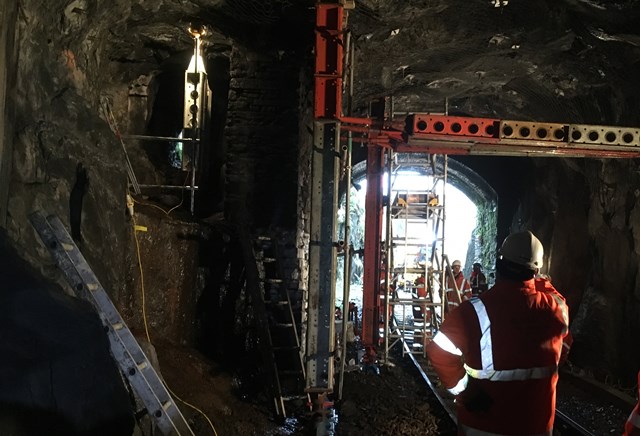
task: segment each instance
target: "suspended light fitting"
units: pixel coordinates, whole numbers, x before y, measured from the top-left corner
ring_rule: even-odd
[[[205,35],[205,30],[203,26],[189,26],[189,32],[194,39],[194,53],[188,66],[185,72],[185,83],[184,106],[183,118],[184,120],[185,137],[194,137],[196,130],[202,128],[203,118],[203,110],[207,104],[208,91],[207,76],[201,52],[201,37]]]
[[[185,72],[184,89],[183,126],[182,136],[185,140],[180,143],[181,147],[182,169],[190,172],[191,180],[191,213],[194,209],[196,177],[199,165],[200,143],[207,134],[207,124],[210,113],[211,97],[205,67],[202,56],[201,38],[205,35],[205,28],[201,25],[190,25],[188,30],[194,40],[194,51],[190,62]]]

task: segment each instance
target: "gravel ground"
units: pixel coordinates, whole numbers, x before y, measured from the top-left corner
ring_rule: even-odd
[[[384,435],[405,436],[456,435],[456,427],[431,391],[422,380],[409,358],[391,354],[389,365],[379,366],[380,374],[364,371],[357,365],[345,374],[342,400],[335,401],[334,414],[332,421],[333,434],[341,436]],[[243,435],[317,435],[313,418],[310,414],[282,423],[274,419],[268,398],[261,395],[254,397],[241,395],[232,377],[216,365],[191,350],[165,344],[158,345],[158,353],[165,378],[176,393],[205,412],[215,425],[218,435]],[[561,376],[558,388],[557,408],[586,427],[595,435],[621,434],[623,426],[633,405],[628,406],[593,388],[585,391],[582,383],[576,384],[569,376]],[[180,403],[182,411],[193,425],[195,435],[210,435],[214,433],[202,416]]]
[[[381,366],[379,375],[358,370],[346,373],[343,392],[343,399],[336,405],[338,421],[336,434],[340,436],[381,435],[415,436],[422,435],[456,435],[456,428],[434,395],[420,379],[417,371],[408,358],[400,358],[391,356],[391,365]]]
[[[568,380],[561,375],[558,385],[556,408],[582,425],[596,435],[621,434],[625,423],[633,407],[633,404],[624,410],[618,404],[613,404],[610,396],[602,394],[597,396],[583,390],[575,386]]]

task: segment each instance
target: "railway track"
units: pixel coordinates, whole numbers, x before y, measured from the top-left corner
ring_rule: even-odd
[[[621,434],[625,419],[635,403],[632,398],[626,398],[609,390],[590,385],[568,374],[561,374],[557,392],[558,400],[553,434],[557,436],[599,436],[605,434]],[[457,424],[454,400],[453,396],[441,387],[437,375],[430,367],[426,358],[412,354],[413,344],[409,341],[404,341],[403,345],[405,354],[409,356],[421,377],[436,397],[453,422]]]

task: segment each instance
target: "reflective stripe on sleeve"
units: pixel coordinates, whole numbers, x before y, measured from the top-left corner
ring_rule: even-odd
[[[459,356],[463,355],[462,354],[461,350],[457,347],[453,343],[445,334],[440,331],[438,331],[436,335],[433,337],[432,341],[437,344],[440,348],[449,353]]]
[[[520,381],[525,380],[551,378],[557,371],[557,366],[541,367],[520,369],[504,370],[480,370],[472,368],[465,364],[464,365],[465,370],[469,376],[478,379],[486,379],[492,381]]]
[[[627,421],[637,428],[640,428],[640,416],[638,412],[638,408],[636,405],[636,407],[632,412]]]
[[[460,394],[462,392],[466,389],[468,382],[468,376],[469,375],[465,374],[462,379],[460,379],[458,383],[454,387],[447,389],[451,394],[456,395]]]
[[[563,298],[558,295],[554,293],[551,293],[551,295],[556,301],[560,307],[560,308],[562,312],[564,324],[565,325],[564,332],[567,332],[569,328],[569,321],[568,308],[565,301],[564,302]]]
[[[491,324],[485,306],[479,298],[473,298],[469,300],[472,304],[476,312],[479,321],[481,334],[480,345],[482,366],[483,370],[490,371],[494,369],[492,349],[491,328]]]

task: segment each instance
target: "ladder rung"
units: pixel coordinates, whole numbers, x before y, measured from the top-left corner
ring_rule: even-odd
[[[270,278],[263,280],[266,282],[274,284],[279,284],[283,283],[283,281],[282,279],[274,278]]]
[[[415,223],[430,224],[429,219],[424,218],[408,217],[404,217],[400,216],[393,219],[397,219],[401,221],[406,221],[411,223]]]
[[[276,261],[276,259],[274,259],[276,258],[266,257],[261,260],[266,263],[271,263]]]
[[[287,328],[293,327],[293,324],[291,323],[274,323],[272,324],[274,327]]]

